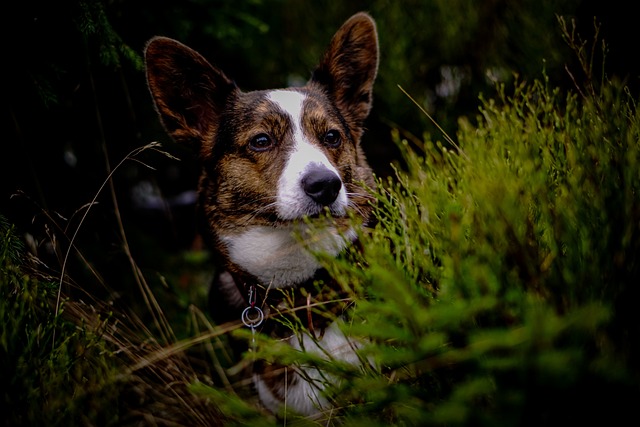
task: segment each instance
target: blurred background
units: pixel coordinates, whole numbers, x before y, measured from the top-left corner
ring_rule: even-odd
[[[478,113],[478,97],[491,98],[497,84],[548,77],[552,86],[570,87],[581,78],[570,50],[561,38],[557,16],[574,21],[587,49],[594,49],[597,58],[601,58],[602,45],[591,45],[597,30],[607,45],[606,76],[626,80],[631,90],[637,93],[640,68],[636,51],[635,18],[627,2],[583,0],[426,0],[326,1],[268,0],[182,0],[152,1],[64,0],[60,1],[11,2],[2,12],[4,89],[2,95],[3,143],[0,152],[0,213],[16,225],[34,251],[52,271],[59,270],[68,242],[95,196],[97,202],[85,219],[75,240],[85,259],[66,268],[84,283],[97,279],[86,267],[90,264],[113,289],[129,287],[121,269],[128,268],[118,221],[119,214],[133,256],[144,271],[159,272],[163,285],[187,290],[196,278],[184,274],[170,277],[171,270],[180,271],[185,262],[198,262],[179,254],[196,254],[201,247],[195,227],[193,197],[199,171],[190,152],[172,143],[161,127],[146,86],[142,56],[146,41],[156,34],[175,38],[197,50],[237,82],[243,90],[274,88],[305,83],[334,32],[351,14],[364,9],[377,20],[381,51],[380,69],[375,87],[373,110],[362,145],[379,177],[392,173],[391,164],[399,160],[391,138],[391,129],[398,129],[404,137],[419,144],[426,133],[434,140],[444,140],[439,131],[399,88],[404,88],[454,139],[460,118],[474,122]],[[179,161],[150,149],[118,166],[129,152],[156,140]],[[100,189],[114,167],[113,185]]]

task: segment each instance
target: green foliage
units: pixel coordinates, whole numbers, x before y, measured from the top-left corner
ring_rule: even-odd
[[[0,214],[0,265],[11,264],[15,264],[19,262],[23,254],[24,248],[24,243],[16,234],[14,226],[10,224],[4,216]]]
[[[190,390],[194,393],[211,400],[221,411],[225,416],[225,425],[230,426],[236,425],[241,426],[249,425],[258,427],[261,426],[270,426],[274,425],[275,420],[273,416],[267,414],[262,410],[258,408],[255,402],[249,401],[242,397],[224,390],[209,386],[199,382],[197,382],[191,385]]]
[[[529,83],[516,81],[510,93],[500,85],[497,99],[482,101],[477,127],[462,121],[455,152],[427,139],[423,147],[413,148],[396,134],[396,140],[404,154],[406,167],[393,178],[378,180],[376,217],[379,222],[371,234],[361,236],[363,248],[337,263],[327,260],[326,265],[345,286],[363,295],[344,330],[369,342],[361,354],[375,363],[369,370],[304,354],[270,341],[259,344],[259,358],[317,366],[343,382],[331,391],[346,425],[385,423],[404,425],[487,425],[558,424],[598,420],[612,422],[634,414],[633,402],[640,398],[639,333],[636,305],[640,255],[640,174],[640,118],[635,101],[619,84],[608,82],[596,91],[582,91],[582,96],[550,87],[545,79]]]
[[[121,66],[121,58],[125,58],[137,69],[143,71],[143,61],[140,53],[128,46],[113,28],[107,17],[104,3],[97,1],[79,1],[77,6],[78,10],[75,20],[76,27],[82,36],[86,41],[92,38],[96,39],[98,56],[101,64],[115,68]]]
[[[72,426],[98,422],[102,425],[113,425],[119,418],[117,386],[114,374],[113,356],[102,337],[92,329],[64,320],[62,313],[55,314],[52,303],[55,299],[56,283],[39,280],[28,274],[16,260],[25,258],[21,245],[13,244],[18,240],[13,229],[2,219],[0,224],[0,318],[0,381],[3,390],[0,405],[5,425],[49,425]]]
[[[458,117],[472,114],[476,107],[477,93],[491,92],[493,81],[509,81],[512,69],[523,75],[534,76],[544,62],[556,78],[567,56],[557,30],[554,14],[572,14],[580,1],[565,1],[560,4],[554,1],[480,2],[471,0],[395,1],[379,0],[362,5],[379,18],[381,49],[384,55],[377,87],[376,105],[384,110],[385,118],[419,134],[426,130],[433,132],[431,122],[403,99],[402,93],[396,90],[398,83],[417,96],[442,127],[448,130],[455,129]]]
[[[400,325],[411,334],[403,340],[386,338],[385,345],[405,349],[417,361],[408,365],[446,382],[451,368],[461,376],[459,381],[434,393],[427,391],[422,408],[426,420],[446,424],[470,422],[520,424],[529,419],[544,421],[549,415],[588,419],[592,415],[604,416],[597,405],[624,405],[629,391],[638,397],[637,320],[627,298],[638,293],[632,288],[638,276],[640,202],[637,195],[640,128],[634,100],[613,84],[606,85],[598,96],[583,98],[551,88],[539,80],[531,84],[518,83],[508,97],[503,86],[498,101],[484,101],[478,127],[461,123],[459,154],[427,142],[422,157],[405,148],[408,166],[394,186],[380,185],[388,208],[381,211],[380,241],[388,238],[397,257],[392,263],[373,246],[371,263],[387,267],[371,269],[370,276],[364,278],[385,305],[392,301],[401,315],[382,315],[376,301],[362,305],[362,315],[376,332]],[[398,288],[403,288],[401,305],[397,303]],[[438,337],[434,346],[420,344],[433,341],[432,333]],[[390,268],[397,272],[391,282],[387,272]],[[378,356],[382,365],[387,365],[384,354]],[[563,403],[552,400],[568,394]]]
[[[13,227],[0,214],[0,381],[1,386],[0,403],[3,426],[50,426],[169,425],[220,425],[225,421],[209,400],[189,391],[189,385],[197,376],[182,352],[175,353],[160,345],[137,316],[124,309],[96,300],[90,295],[67,297],[57,310],[56,305],[59,284],[45,273],[46,269],[35,256],[26,255]],[[71,294],[68,283],[63,283],[63,295]]]

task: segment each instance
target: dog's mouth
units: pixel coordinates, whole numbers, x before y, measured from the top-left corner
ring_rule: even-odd
[[[301,211],[296,215],[291,215],[290,211],[286,217],[282,217],[276,213],[277,220],[275,222],[284,225],[288,225],[296,223],[304,223],[310,221],[314,223],[326,222],[329,223],[342,220],[347,216],[344,210],[341,211],[324,206],[323,206]]]
[[[322,205],[308,198],[290,209],[283,212],[285,215],[280,215],[280,211],[278,214],[284,220],[296,221],[313,220],[325,220],[330,221],[344,218],[347,214],[347,202],[342,200],[336,200],[330,205]]]
[[[335,217],[331,212],[327,210],[323,210],[313,214],[303,216],[303,219],[307,218],[312,220],[317,219],[321,219],[335,218]]]
[[[329,221],[336,220],[346,217],[344,213],[338,213],[332,210],[327,207],[324,207],[317,212],[309,214],[303,216],[302,219],[315,220],[325,220]]]

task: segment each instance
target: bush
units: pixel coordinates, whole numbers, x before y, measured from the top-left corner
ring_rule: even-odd
[[[638,164],[640,129],[634,101],[612,82],[599,93],[583,97],[549,88],[543,81],[517,84],[508,97],[502,87],[499,99],[483,102],[478,127],[462,123],[458,139],[459,149],[452,151],[427,141],[420,155],[401,140],[408,167],[393,180],[379,182],[379,224],[365,244],[362,261],[369,268],[355,271],[346,264],[336,272],[370,293],[370,298],[357,304],[355,331],[375,340],[368,354],[390,371],[359,379],[366,386],[353,391],[353,396],[367,396],[365,410],[385,408],[393,422],[453,425],[480,425],[566,424],[597,419],[609,423],[633,414],[633,401],[639,397],[638,344],[640,336],[634,303],[637,299],[640,211]]]
[[[640,243],[640,146],[640,122],[635,100],[621,84],[607,80],[599,87],[592,79],[572,92],[551,88],[545,78],[528,83],[517,80],[511,89],[500,86],[497,99],[483,100],[477,127],[462,120],[457,141],[414,143],[394,136],[404,155],[406,166],[393,178],[377,180],[377,227],[361,237],[362,247],[339,261],[325,260],[326,266],[358,300],[348,326],[349,332],[370,341],[362,356],[374,361],[378,369],[365,369],[317,360],[265,339],[258,347],[257,357],[318,364],[343,382],[331,393],[341,411],[335,413],[348,425],[569,425],[586,422],[614,423],[635,418],[635,404],[640,396],[640,329],[637,314]]]

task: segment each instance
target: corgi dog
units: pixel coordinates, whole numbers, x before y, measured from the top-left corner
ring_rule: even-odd
[[[218,322],[239,321],[285,341],[294,348],[355,364],[363,362],[357,354],[358,342],[344,335],[340,326],[342,305],[335,310],[336,317],[319,316],[307,308],[317,302],[340,298],[340,289],[321,266],[317,253],[336,256],[357,241],[357,227],[366,227],[371,218],[371,197],[366,188],[374,185],[373,175],[360,144],[365,121],[371,109],[373,86],[378,67],[378,40],[375,22],[367,13],[361,12],[351,17],[339,28],[305,86],[281,89],[244,92],[219,69],[211,65],[203,56],[178,41],[163,37],[153,37],[145,47],[145,61],[148,86],[163,126],[176,142],[189,145],[195,151],[201,167],[198,192],[198,207],[205,233],[222,264],[210,292],[213,318]],[[264,362],[254,366],[254,383],[261,402],[274,413],[285,409],[306,416],[317,415],[331,408],[330,397],[324,394],[326,376],[311,366],[286,367]],[[304,333],[288,331],[274,319],[285,305],[282,291],[298,292],[288,306],[304,326]]]

